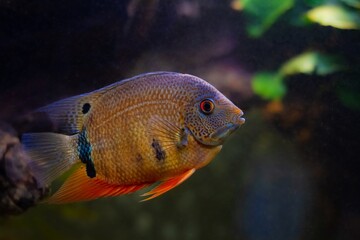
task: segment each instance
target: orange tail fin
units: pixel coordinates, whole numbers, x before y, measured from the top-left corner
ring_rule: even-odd
[[[75,202],[93,200],[101,197],[116,196],[131,193],[143,188],[150,184],[130,185],[125,185],[125,186],[106,183],[106,182],[97,178],[89,178],[86,174],[85,169],[81,167],[74,172],[66,181],[55,194],[45,201],[45,203],[54,204],[59,204]]]
[[[141,195],[142,196],[147,198],[140,201],[146,201],[152,199],[161,195],[177,186],[183,182],[191,176],[195,171],[195,169],[191,169],[187,171],[180,175],[170,178],[159,185],[153,189],[146,193]]]

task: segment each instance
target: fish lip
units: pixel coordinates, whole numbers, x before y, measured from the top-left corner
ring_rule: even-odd
[[[221,127],[212,133],[206,136],[205,139],[195,137],[191,131],[189,131],[199,143],[209,147],[214,147],[222,145],[226,139],[227,138],[242,125],[245,123],[245,118],[242,118],[243,114],[243,113],[240,109],[240,113],[233,117],[232,121]]]
[[[238,117],[238,123],[236,123],[240,126],[246,122],[245,118],[240,117],[239,119]]]
[[[218,129],[214,132],[209,135],[210,139],[212,139],[215,141],[213,142],[223,143],[226,138],[230,135],[236,130],[240,127],[241,124],[236,123],[229,123],[224,126]],[[245,123],[245,120],[244,121]]]
[[[245,123],[245,118],[241,117],[245,114],[242,112],[243,111],[239,109],[240,113],[234,116],[232,120],[233,123],[239,125],[239,126]]]
[[[214,147],[222,145],[228,136],[232,134],[235,131],[242,125],[240,124],[236,123],[229,123],[221,127],[214,132],[209,135],[208,136],[206,141],[199,139],[197,139],[197,141],[206,146],[210,147]]]

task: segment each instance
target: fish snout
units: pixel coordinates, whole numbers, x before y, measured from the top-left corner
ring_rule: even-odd
[[[237,126],[240,126],[245,123],[245,118],[241,117],[244,115],[243,111],[239,109],[240,110],[236,113],[238,114],[235,114],[232,120],[232,123]]]
[[[240,109],[237,109],[237,110],[233,117],[231,119],[230,117],[230,122],[223,126],[219,128],[214,132],[210,134],[210,138],[213,140],[212,145],[218,145],[223,143],[228,136],[229,136],[235,131],[243,124],[245,123],[245,119],[243,117],[242,119],[243,113]]]

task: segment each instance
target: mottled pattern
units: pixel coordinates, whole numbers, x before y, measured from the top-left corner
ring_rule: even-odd
[[[165,151],[161,146],[159,142],[155,139],[154,138],[151,146],[153,147],[153,148],[155,152],[155,157],[160,161],[161,161],[165,160],[166,156],[166,152]]]
[[[157,181],[182,173],[187,170],[204,166],[219,152],[221,146],[210,147],[201,143],[197,139],[205,138],[219,127],[229,122],[229,115],[237,114],[241,111],[213,87],[201,79],[190,75],[171,73],[158,73],[138,77],[121,83],[117,83],[93,93],[94,94],[103,93],[96,101],[92,103],[91,108],[84,120],[84,126],[87,130],[87,136],[92,147],[92,159],[96,169],[97,177],[111,183],[130,185]],[[206,116],[199,112],[199,103],[206,98],[210,98],[215,101],[217,114]],[[191,130],[188,139],[183,139],[182,134],[185,128]],[[170,123],[168,127],[160,122]]]

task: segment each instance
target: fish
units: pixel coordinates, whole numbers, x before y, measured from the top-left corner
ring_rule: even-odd
[[[126,79],[94,91],[60,100],[34,111],[46,115],[57,130],[52,132],[34,132],[24,133],[21,138],[24,147],[31,160],[30,165],[39,183],[49,186],[56,179],[68,172],[69,176],[58,190],[44,201],[50,204],[60,204],[92,200],[104,197],[117,196],[134,192],[154,184],[153,189],[141,195],[144,201],[157,197],[179,185],[187,179],[197,170],[205,166],[218,154],[227,138],[245,122],[242,111],[214,87],[201,78],[192,75],[173,72],[152,72]]]

